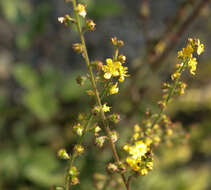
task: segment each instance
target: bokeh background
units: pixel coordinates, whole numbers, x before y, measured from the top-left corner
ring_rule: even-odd
[[[0,0],[0,7],[0,190],[37,190],[52,189],[54,185],[62,185],[66,163],[59,160],[56,155],[57,149],[65,147],[70,151],[77,139],[72,131],[72,126],[81,110],[88,113],[92,100],[83,92],[91,86],[87,83],[82,87],[76,84],[75,79],[79,74],[86,73],[86,68],[81,58],[72,51],[72,43],[78,41],[78,35],[73,27],[67,28],[58,23],[57,18],[67,13],[71,14],[71,6],[62,1],[54,0]],[[120,88],[121,93],[112,97],[108,102],[113,104],[113,110],[120,113],[122,118],[120,124],[115,129],[121,133],[120,147],[127,140],[134,123],[143,119],[145,110],[149,107],[154,113],[158,110],[156,102],[161,98],[161,84],[168,79],[174,68],[178,49],[184,46],[188,37],[198,37],[205,45],[205,53],[200,57],[197,74],[193,77],[186,73],[184,79],[188,85],[187,93],[181,98],[176,99],[169,107],[167,113],[171,116],[172,120],[182,126],[186,134],[173,144],[168,142],[162,144],[155,152],[155,169],[148,175],[140,178],[132,183],[134,189],[157,190],[211,190],[211,132],[211,56],[210,51],[211,37],[211,16],[210,5],[206,5],[195,18],[191,20],[184,32],[179,36],[171,50],[161,61],[151,64],[146,55],[153,55],[157,54],[151,51],[162,36],[184,2],[188,2],[178,22],[183,22],[192,12],[200,0],[158,0],[154,1],[134,0],[87,0],[89,17],[95,20],[98,29],[94,32],[86,34],[88,50],[92,60],[98,59],[103,61],[112,55],[112,48],[109,42],[110,37],[116,36],[126,42],[121,52],[127,55],[129,71],[132,75]],[[96,179],[102,182],[106,179],[105,164],[112,160],[108,144],[101,151],[93,145],[93,137],[90,133],[84,143],[87,150],[84,156],[77,160],[76,164],[80,169],[80,184],[73,189],[95,189]],[[114,178],[113,185],[107,189],[122,189],[118,184],[118,178]],[[158,48],[158,54],[162,54],[163,43]],[[182,26],[176,22],[173,32]],[[167,40],[171,40],[170,36]]]

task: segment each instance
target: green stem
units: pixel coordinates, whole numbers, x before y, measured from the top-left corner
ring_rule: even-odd
[[[175,81],[172,87],[169,92],[169,93],[166,99],[165,100],[165,101],[166,107],[169,101],[172,97],[174,94],[178,84],[179,84],[179,82],[181,74]],[[151,127],[152,128],[158,123],[159,123],[160,120],[162,115],[164,112],[165,108],[161,108],[161,109],[158,115],[152,124]],[[178,72],[181,73],[182,73],[182,72],[186,66],[187,64],[187,60],[186,60],[183,65]]]
[[[70,181],[69,170],[72,168],[74,160],[75,160],[76,156],[77,156],[76,151],[73,151],[73,153],[70,160],[68,169],[67,170],[65,180],[65,190],[69,190],[70,188]],[[81,145],[83,141],[85,135],[88,130],[89,125],[93,118],[93,116],[91,113],[88,119],[86,124],[85,125],[83,133],[80,137],[78,143],[76,144]]]
[[[76,26],[80,36],[80,39],[84,49],[83,54],[90,76],[90,80],[95,94],[96,101],[98,105],[101,109],[100,113],[102,121],[103,124],[107,135],[109,138],[110,145],[115,159],[120,166],[120,160],[118,155],[116,149],[115,145],[112,140],[111,131],[108,124],[106,117],[102,109],[102,105],[98,90],[96,84],[94,76],[90,62],[87,50],[84,36],[81,28],[79,16],[77,11],[76,8],[77,7],[76,0],[72,0],[74,12],[75,17],[76,21]],[[125,174],[121,174],[123,181],[127,190],[128,190],[127,185],[126,179],[124,175]]]

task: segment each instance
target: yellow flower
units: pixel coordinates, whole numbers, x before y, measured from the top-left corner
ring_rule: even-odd
[[[197,54],[199,55],[204,52],[204,44],[201,44],[199,39],[197,39],[196,42]]]
[[[108,80],[112,78],[110,77],[116,77],[120,76],[119,81],[122,82],[124,81],[124,78],[128,76],[127,73],[128,68],[127,67],[123,67],[121,62],[119,61],[114,61],[110,58],[109,58],[107,59],[106,60],[106,65],[103,65],[102,69],[104,72],[104,78]]]
[[[138,139],[140,135],[138,134],[140,133],[134,133],[133,135],[133,139],[136,140]]]
[[[109,93],[110,91],[110,95],[118,93],[119,89],[118,86],[117,88],[118,83],[116,83],[110,88]]]
[[[185,47],[187,48],[183,48],[183,55],[186,59],[186,57],[192,58],[192,54],[194,51],[194,50],[191,44],[189,44]]]
[[[84,147],[80,145],[75,145],[74,149],[76,152],[76,153],[80,155],[81,154],[84,152]]]
[[[99,126],[95,126],[94,129],[94,135],[96,136],[100,135],[98,134],[101,130],[101,128]]]
[[[145,155],[147,151],[148,148],[146,144],[142,141],[138,141],[134,144],[136,145],[129,146],[129,144],[127,148],[127,146],[123,148],[128,151],[128,152],[131,156],[133,159],[137,159],[141,160],[141,157]]]
[[[196,58],[191,58],[188,62],[188,66],[190,69],[190,73],[193,75],[195,75],[196,68],[197,66],[197,62]]]
[[[79,122],[78,124],[74,125],[73,128],[77,135],[82,136],[84,128],[83,130],[83,128]]]
[[[69,155],[65,149],[60,149],[57,154],[59,158],[66,160],[70,159],[70,156]]]
[[[85,18],[87,13],[86,14],[86,9],[85,5],[81,4],[78,4],[76,8],[76,10],[80,16],[83,16],[81,17]]]
[[[135,125],[134,126],[134,131],[135,133],[139,133],[141,130],[139,125],[137,124]]]
[[[104,112],[109,112],[111,107],[110,107],[105,104],[102,106],[103,113]]]

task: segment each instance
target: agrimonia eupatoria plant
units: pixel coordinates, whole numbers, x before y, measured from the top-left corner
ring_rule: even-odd
[[[168,116],[165,113],[165,109],[172,98],[176,95],[180,95],[184,94],[186,85],[181,79],[182,72],[188,69],[190,74],[194,75],[197,67],[197,60],[195,56],[201,54],[204,50],[204,45],[200,43],[199,39],[189,39],[185,48],[178,52],[178,56],[179,62],[176,67],[176,71],[171,76],[171,83],[163,83],[163,95],[162,100],[158,102],[160,109],[159,113],[153,114],[147,112],[147,118],[140,124],[136,124],[131,139],[123,147],[126,153],[126,158],[120,158],[118,154],[116,143],[120,137],[117,131],[111,130],[110,125],[111,122],[117,124],[120,118],[119,114],[111,113],[111,106],[102,101],[104,97],[119,93],[119,85],[123,83],[128,76],[129,78],[128,69],[126,66],[126,56],[119,53],[119,49],[124,45],[123,41],[119,40],[115,37],[110,39],[113,47],[114,47],[114,54],[111,58],[107,58],[105,62],[97,61],[91,62],[88,54],[84,36],[85,31],[95,31],[95,24],[93,20],[87,18],[86,5],[79,3],[75,0],[67,0],[72,3],[74,14],[58,18],[58,21],[66,26],[70,26],[75,25],[81,41],[73,44],[73,50],[82,55],[82,57],[88,69],[88,78],[91,84],[91,89],[87,91],[88,95],[95,97],[96,102],[90,110],[90,114],[79,114],[78,121],[72,128],[78,137],[78,142],[74,147],[71,153],[69,153],[64,149],[59,150],[58,153],[59,158],[67,160],[68,164],[65,176],[65,184],[61,187],[57,187],[57,189],[70,190],[75,185],[79,183],[79,172],[74,163],[77,157],[84,153],[85,149],[83,145],[83,140],[88,131],[92,131],[94,135],[96,145],[101,148],[106,140],[108,141],[115,161],[107,165],[107,170],[111,173],[119,173],[122,179],[122,183],[127,190],[131,189],[130,184],[132,177],[136,177],[149,174],[147,173],[153,169],[153,148],[157,146],[162,140],[173,135],[172,123]],[[76,79],[78,84],[83,85],[85,79],[87,78],[80,76]],[[82,18],[85,22],[80,22]]]

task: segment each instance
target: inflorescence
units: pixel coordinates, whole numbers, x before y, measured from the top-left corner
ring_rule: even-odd
[[[164,93],[161,101],[157,102],[160,108],[160,112],[157,114],[153,114],[148,111],[146,113],[146,118],[140,125],[138,124],[134,125],[133,134],[129,142],[123,146],[123,150],[126,151],[127,155],[125,159],[120,159],[117,152],[115,143],[119,140],[119,135],[116,130],[111,130],[109,125],[110,123],[117,124],[121,117],[116,113],[111,113],[112,108],[106,102],[102,103],[104,97],[119,93],[119,84],[124,82],[127,77],[129,77],[128,71],[128,67],[126,67],[126,56],[121,54],[119,56],[119,50],[124,44],[123,40],[119,40],[115,37],[111,39],[111,43],[114,49],[114,54],[112,58],[107,58],[104,63],[101,61],[90,61],[87,51],[84,36],[85,31],[94,31],[96,26],[93,20],[87,18],[86,5],[78,3],[76,0],[72,0],[74,16],[67,15],[58,18],[58,21],[66,26],[75,25],[80,36],[80,42],[74,43],[72,47],[74,51],[82,55],[83,59],[84,59],[89,71],[87,76],[80,76],[76,79],[78,84],[82,86],[87,78],[92,83],[92,88],[87,90],[87,95],[95,97],[96,102],[90,110],[90,114],[85,114],[79,113],[78,120],[73,126],[73,130],[79,138],[78,142],[74,147],[71,154],[64,149],[58,150],[58,157],[65,160],[69,160],[69,165],[66,173],[65,184],[61,189],[69,190],[71,185],[75,185],[79,183],[79,172],[77,168],[74,164],[75,159],[83,154],[85,150],[83,143],[83,139],[87,132],[92,132],[95,139],[95,143],[100,149],[108,139],[116,162],[107,164],[107,170],[112,173],[117,172],[121,175],[124,184],[127,190],[129,190],[129,178],[134,175],[136,176],[149,174],[147,173],[153,169],[153,148],[173,134],[173,125],[170,119],[164,112],[169,102],[176,94],[180,95],[184,94],[185,89],[187,85],[181,81],[181,73],[187,68],[191,74],[195,75],[197,64],[197,60],[195,55],[200,55],[204,50],[204,45],[200,43],[199,39],[188,39],[188,42],[185,48],[178,52],[178,58],[181,62],[177,64],[176,71],[171,75],[172,83],[164,83],[163,88]],[[128,172],[129,177],[126,180],[125,173]],[[83,25],[80,19],[84,19]]]

